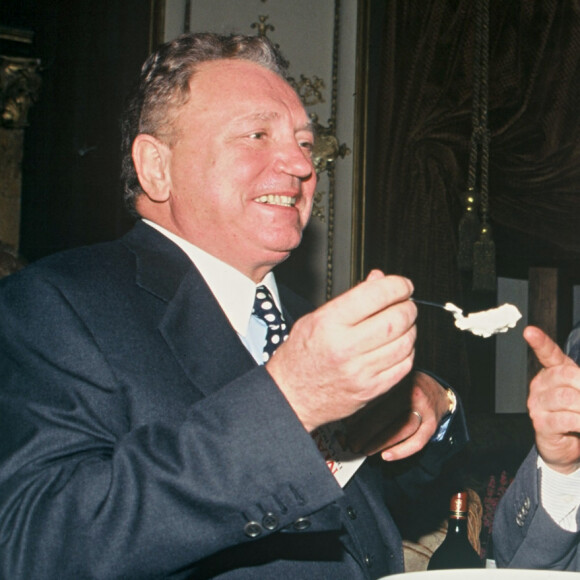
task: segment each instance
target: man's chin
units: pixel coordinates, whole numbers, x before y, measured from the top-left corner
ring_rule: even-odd
[[[273,236],[267,239],[263,238],[261,242],[262,251],[261,252],[266,261],[270,263],[272,267],[286,260],[291,254],[295,250],[299,247],[302,240],[302,232],[289,236],[287,235],[283,237],[281,236],[277,237]]]
[[[300,246],[302,239],[302,233],[296,235],[289,239],[286,239],[282,241],[277,241],[273,240],[270,246],[271,251],[277,254],[284,255],[284,259]]]
[[[285,261],[290,257],[291,253],[291,251],[289,251],[285,253],[281,253],[278,260],[275,265],[281,264],[281,263]]]

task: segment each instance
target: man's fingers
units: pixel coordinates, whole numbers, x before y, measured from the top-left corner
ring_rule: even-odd
[[[410,297],[413,291],[413,284],[407,279],[400,276],[386,276],[378,271],[372,271],[367,279],[348,291],[330,301],[321,308],[327,311],[332,311],[332,315],[335,319],[348,326],[353,326],[363,321],[393,304],[406,300]]]
[[[386,461],[396,461],[410,457],[425,447],[425,446],[429,441],[428,430],[426,430],[423,424],[419,424],[419,425],[415,432],[402,441],[380,452],[382,459]]]
[[[544,368],[534,377],[530,384],[530,393],[528,399],[528,410],[534,427],[536,444],[539,454],[550,467],[562,473],[569,473],[578,467],[580,452],[580,442],[576,434],[580,431],[580,375],[578,367],[572,359],[565,355],[562,351],[543,331],[536,327],[528,326],[524,331],[524,337]]]
[[[576,414],[580,414],[580,374],[577,367],[572,364],[559,365],[561,366],[543,369],[532,381],[530,385],[530,396],[528,400],[529,411],[536,417],[540,414],[545,417],[545,413],[563,413],[572,412]]]
[[[381,271],[376,269],[372,269],[369,273],[366,278],[367,281],[380,279],[381,278],[385,277],[385,274]]]
[[[370,441],[365,445],[362,451],[365,455],[371,455],[376,453],[393,447],[402,443],[414,434],[420,428],[422,420],[421,416],[417,413],[407,411],[392,424],[379,433]]]
[[[529,326],[524,329],[523,336],[534,352],[538,360],[543,367],[548,368],[564,364],[574,364],[551,338],[540,329],[533,326]]]

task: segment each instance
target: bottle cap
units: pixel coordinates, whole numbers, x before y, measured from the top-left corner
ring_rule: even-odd
[[[467,517],[468,503],[468,496],[467,492],[460,492],[452,495],[450,502],[450,514],[451,516],[459,519],[463,519]]]

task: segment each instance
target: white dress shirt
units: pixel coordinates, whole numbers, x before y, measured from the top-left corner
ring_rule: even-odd
[[[563,474],[552,469],[538,455],[538,466],[541,478],[540,483],[542,505],[553,520],[562,528],[571,532],[577,532],[578,528],[576,516],[580,505],[580,469],[570,474]]]
[[[270,271],[258,285],[238,270],[227,264],[159,225],[149,220],[142,220],[171,240],[183,250],[193,262],[208,285],[223,311],[242,342],[251,354],[258,364],[263,364],[263,349],[266,339],[267,328],[265,322],[252,315],[256,289],[260,285],[265,285],[271,293],[278,308],[281,312],[280,300],[274,274]]]

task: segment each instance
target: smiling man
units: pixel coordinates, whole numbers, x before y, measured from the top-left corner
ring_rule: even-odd
[[[296,93],[280,76],[258,64],[242,60],[219,60],[200,64],[191,82],[189,100],[179,108],[179,122],[168,126],[169,140],[142,133],[137,136],[133,145],[133,156],[141,184],[147,194],[136,198],[137,213],[162,226],[230,265],[257,283],[277,264],[284,260],[300,242],[303,230],[309,220],[316,181],[311,159],[314,138],[307,115]]]
[[[451,391],[427,374],[413,370],[416,310],[410,280],[374,271],[359,285],[314,311],[297,296],[277,284],[272,269],[297,247],[310,215],[316,180],[311,157],[314,136],[301,101],[284,78],[283,59],[265,38],[192,33],[161,46],[144,64],[138,86],[128,103],[123,125],[123,176],[127,206],[139,218],[133,230],[119,240],[48,257],[1,282],[0,299],[0,577],[14,579],[281,578],[338,579],[377,578],[403,569],[401,538],[387,506],[399,503],[403,493],[418,493],[466,437],[462,417],[451,406]],[[322,427],[344,419],[350,446],[361,455],[356,473],[347,481],[334,477],[314,437]],[[416,455],[415,463],[396,478],[385,477],[384,462]]]

